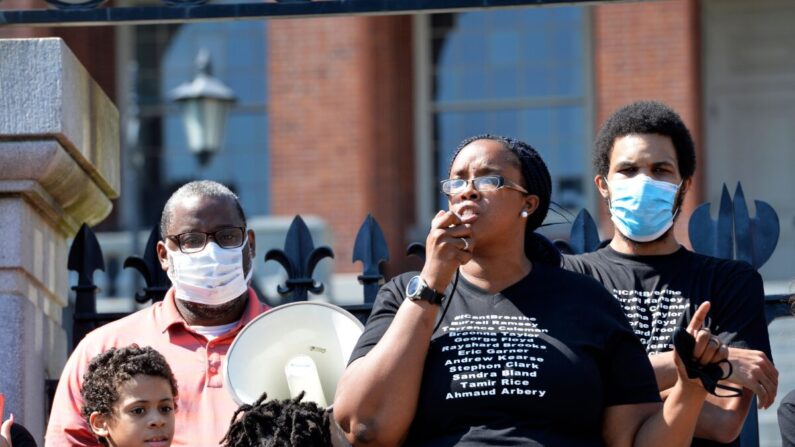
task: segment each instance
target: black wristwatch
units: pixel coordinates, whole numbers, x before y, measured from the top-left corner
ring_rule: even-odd
[[[433,304],[440,305],[446,295],[437,292],[428,286],[422,278],[418,275],[411,278],[406,287],[406,297],[409,299],[414,301],[423,300]]]

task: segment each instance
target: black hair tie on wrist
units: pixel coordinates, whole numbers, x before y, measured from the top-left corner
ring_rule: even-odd
[[[731,363],[725,359],[719,362],[702,365],[697,362],[693,359],[693,354],[695,346],[695,338],[684,329],[680,327],[676,327],[673,333],[673,340],[675,349],[685,366],[688,377],[692,379],[699,378],[705,388],[709,393],[721,398],[736,397],[742,395],[742,389],[720,384],[718,382],[729,378],[733,371]],[[717,394],[716,388],[728,391],[730,394]],[[725,375],[721,365],[725,362],[728,366],[728,371]]]

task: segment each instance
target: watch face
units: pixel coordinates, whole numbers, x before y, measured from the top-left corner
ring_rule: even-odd
[[[414,297],[418,296],[419,291],[421,282],[421,278],[419,276],[415,276],[410,279],[407,285],[406,289],[406,293],[407,297]]]

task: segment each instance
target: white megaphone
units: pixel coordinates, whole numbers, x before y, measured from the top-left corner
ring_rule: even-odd
[[[361,322],[354,316],[340,307],[326,303],[305,301],[286,304],[274,308],[255,318],[242,329],[229,348],[223,368],[225,384],[232,397],[239,405],[252,404],[266,391],[269,399],[288,399],[296,397],[302,390],[306,393],[303,401],[312,401],[324,408],[333,402],[337,383],[364,328]]]

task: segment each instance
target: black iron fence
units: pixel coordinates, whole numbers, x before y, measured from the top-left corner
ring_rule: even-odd
[[[94,232],[84,224],[73,241],[68,258],[68,269],[77,273],[77,284],[71,288],[75,293],[75,298],[72,317],[64,320],[71,320],[71,338],[71,348],[77,345],[88,332],[106,323],[128,315],[128,313],[97,313],[97,296],[99,289],[93,278],[95,270],[105,270],[105,264],[101,247]],[[265,261],[273,261],[281,265],[288,277],[277,288],[284,302],[303,301],[308,299],[310,293],[322,294],[327,285],[313,277],[318,263],[325,258],[334,258],[334,251],[328,246],[315,247],[311,233],[301,217],[296,215],[289,228],[282,249],[270,249],[265,255]],[[362,262],[362,273],[357,277],[362,287],[362,304],[341,306],[364,322],[368,316],[378,290],[385,280],[380,265],[388,260],[388,249],[383,233],[377,221],[368,215],[362,224],[356,237],[352,262]],[[155,250],[160,237],[158,228],[154,227],[151,231],[142,256],[129,256],[123,263],[124,268],[132,268],[142,276],[145,286],[133,297],[138,304],[160,302],[171,285],[168,277],[161,267]],[[412,247],[409,253],[425,255],[420,245],[420,250]],[[265,296],[258,290],[261,300]]]
[[[756,201],[756,217],[750,218],[740,184],[734,198],[730,198],[725,185],[717,219],[710,219],[709,204],[705,204],[696,209],[689,222],[689,231],[693,248],[700,253],[718,257],[745,261],[758,268],[770,258],[778,240],[779,224],[775,212],[764,202]],[[105,270],[102,250],[93,231],[84,224],[73,241],[68,258],[68,269],[77,272],[77,284],[73,287],[75,298],[72,319],[64,317],[73,348],[90,331],[106,323],[128,315],[128,313],[97,313],[97,288],[92,277],[96,270]],[[326,285],[314,278],[315,268],[322,259],[335,257],[333,250],[326,246],[316,247],[308,228],[300,216],[296,216],[287,232],[283,249],[271,249],[265,255],[265,260],[278,262],[287,273],[287,277],[277,289],[286,302],[308,300],[309,293],[322,294]],[[360,227],[355,242],[352,262],[361,262],[362,270],[358,278],[362,288],[362,304],[341,306],[365,322],[370,312],[378,290],[386,279],[380,266],[390,258],[381,226],[369,214]],[[146,286],[133,298],[139,303],[162,301],[171,283],[161,268],[156,253],[156,245],[160,237],[157,226],[151,232],[142,257],[130,256],[124,262],[124,268],[132,268],[142,276]],[[569,240],[553,242],[562,252],[573,254],[593,251],[610,242],[599,239],[597,223],[586,210],[582,210],[572,224]],[[776,318],[792,314],[788,295],[771,295],[766,297],[766,315],[768,324]],[[758,445],[758,432],[755,405],[752,409],[742,436],[742,446]],[[424,245],[414,242],[407,249],[406,255],[425,258]],[[58,380],[48,380],[46,388],[51,400]]]

